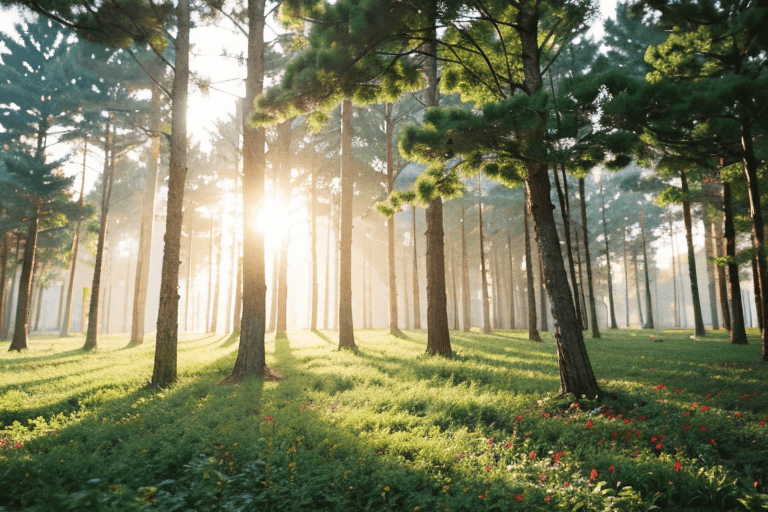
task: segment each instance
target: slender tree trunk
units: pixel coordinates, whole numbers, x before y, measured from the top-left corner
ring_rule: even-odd
[[[558,198],[563,225],[564,236],[566,247],[566,252],[570,275],[574,304],[579,325],[583,326],[582,315],[581,309],[579,305],[576,276],[574,259],[573,258],[573,247],[571,239],[571,228],[567,181],[567,176],[564,164],[560,163],[563,181],[563,186],[561,187],[557,169],[553,170],[555,185]],[[558,122],[559,125],[559,112],[557,112]]]
[[[237,265],[235,285],[234,310],[232,315],[234,331],[239,334],[241,325],[240,321],[242,317],[243,286],[243,267],[242,242],[238,240],[236,249],[237,261],[236,265]]]
[[[587,312],[587,303],[584,291],[584,276],[580,246],[579,236],[579,232],[575,225],[572,223],[574,234],[574,241],[576,249],[579,284],[579,294],[582,313],[582,322],[583,330],[589,330],[589,324]]]
[[[760,284],[759,280],[753,280],[754,292],[754,300],[757,313],[758,327],[762,332],[763,327],[762,322],[762,317],[759,313],[762,311],[762,291],[760,288]],[[759,261],[757,253],[753,253],[751,258],[752,270],[753,276],[759,275]]]
[[[276,333],[280,336],[286,336],[287,330],[287,306],[288,284],[288,270],[289,266],[288,262],[290,235],[289,229],[284,235],[281,245],[281,250],[278,281],[277,305],[277,312]]]
[[[585,180],[582,176],[579,180],[579,189],[582,227],[584,242],[585,258],[587,274],[590,314],[590,320],[592,332],[592,338],[601,338],[598,326],[593,275],[591,263],[591,256],[589,248],[589,241],[587,219],[585,191]]]
[[[515,301],[514,271],[513,258],[512,253],[511,234],[507,232],[509,275],[509,305],[510,321],[509,323],[510,329],[516,329]]]
[[[618,328],[615,316],[615,311],[612,281],[612,272],[610,258],[610,254],[606,220],[604,198],[604,190],[602,184],[601,185],[600,192],[601,196],[602,214],[604,237],[606,256],[607,278],[608,292],[609,298],[610,328],[614,330]]]
[[[237,357],[231,373],[223,382],[236,383],[251,375],[263,378],[267,370],[265,360],[266,291],[264,252],[264,236],[252,222],[264,202],[265,160],[264,156],[265,136],[264,129],[245,126],[243,136],[243,259],[242,282],[242,316],[240,326],[240,339]],[[248,46],[245,108],[243,113],[245,122],[254,107],[254,99],[263,91],[264,71],[264,54],[265,0],[248,0]]]
[[[548,332],[548,323],[549,325],[547,310],[547,299],[546,301],[547,293],[546,284],[542,258],[539,254],[539,300],[540,304],[539,311],[541,312],[540,317],[540,332]],[[579,321],[579,326],[582,326]]]
[[[192,273],[193,267],[193,249],[192,245],[193,241],[193,235],[192,228],[194,216],[193,212],[189,213],[188,227],[187,262],[186,269],[187,271],[185,293],[185,309],[184,328],[188,333],[190,330],[190,324],[189,319],[191,308]]]
[[[361,265],[360,265],[362,276],[362,323],[363,329],[369,329],[367,321],[368,317],[368,289],[369,285],[367,279],[368,275],[367,273],[366,242],[363,236],[362,241],[363,247],[361,251]]]
[[[352,269],[352,245],[354,176],[352,166],[353,110],[352,103],[349,98],[345,98],[342,103],[341,140],[341,221],[340,244],[339,303],[339,349],[347,349],[356,351],[353,322]]]
[[[720,309],[723,320],[723,325],[726,330],[730,331],[732,327],[728,298],[728,281],[726,275],[726,264],[717,264],[715,268],[717,280],[719,301],[720,301]],[[713,224],[713,233],[716,255],[719,261],[726,257],[725,246],[725,241],[723,221],[719,215]],[[721,204],[720,209],[722,213],[723,205]]]
[[[220,284],[221,280],[219,267],[223,254],[221,250],[222,232],[222,227],[221,223],[216,233],[215,247],[213,257],[217,263],[214,267],[214,280],[213,301],[211,315],[210,332],[215,334],[218,330],[218,317],[220,293]]]
[[[707,262],[705,266],[707,277],[710,313],[713,330],[720,330],[717,306],[716,283],[714,258],[716,257],[714,247],[712,220],[709,214],[705,213],[704,218],[704,227],[705,251]]]
[[[680,327],[680,319],[678,301],[677,276],[676,264],[677,259],[675,250],[674,235],[672,220],[670,215],[668,220],[671,243],[672,258],[671,262],[673,277],[673,291],[674,299],[673,303],[674,317],[674,327]]]
[[[81,221],[77,221],[75,227],[73,238],[70,260],[69,271],[69,276],[66,295],[64,302],[63,320],[61,323],[59,334],[60,337],[68,337],[71,324],[72,316],[71,308],[73,291],[79,245]],[[77,205],[82,206],[84,198],[85,176],[86,172],[88,139],[84,141],[83,159],[81,183],[80,194]]]
[[[682,169],[680,173],[683,197],[683,212],[686,235],[689,275],[692,298],[692,303],[694,314],[695,336],[704,336],[706,333],[702,316],[694,248],[693,246],[692,219],[687,178],[685,173]]]
[[[456,276],[457,272],[456,263],[453,244],[450,253],[450,263],[452,299],[453,309],[453,329],[458,331],[460,329],[459,314],[458,299],[457,280]]]
[[[420,299],[418,263],[417,238],[416,207],[412,205],[412,216],[413,248],[412,255],[413,305],[414,313],[413,322],[414,329],[421,329],[420,308]]]
[[[14,327],[14,334],[8,351],[27,351],[29,347],[29,326],[30,300],[32,288],[33,274],[41,208],[38,204],[28,223],[21,274],[19,281],[19,289],[17,301],[16,321]]]
[[[479,193],[478,204],[478,224],[480,244],[481,280],[481,285],[483,313],[483,334],[490,334],[493,332],[491,327],[489,298],[488,293],[487,270],[485,251],[486,253],[484,237],[482,198],[482,183],[481,179],[482,173],[478,173],[478,189]]]
[[[330,298],[331,283],[330,278],[331,255],[330,250],[332,243],[332,229],[333,221],[332,217],[333,203],[332,197],[329,193],[329,209],[327,230],[326,243],[325,265],[324,296],[324,319],[323,323],[325,330],[330,328],[329,320]]]
[[[461,235],[461,248],[462,252],[461,256],[462,278],[463,329],[465,332],[469,332],[471,328],[471,296],[468,259],[466,237],[466,225],[465,210],[462,206]]]
[[[2,244],[0,247],[0,325],[0,331],[5,330],[5,313],[9,300],[9,296],[6,292],[7,288],[7,273],[9,250],[9,233],[3,231],[2,236]]]
[[[107,253],[107,260],[104,269],[103,281],[104,283],[101,294],[101,298],[99,306],[101,311],[100,316],[102,320],[102,327],[101,332],[110,333],[111,319],[111,303],[113,288],[112,278],[113,272],[112,266],[113,258],[113,254],[108,247],[104,247]]]
[[[402,335],[398,325],[397,288],[396,276],[395,229],[395,220],[393,215],[386,220],[387,226],[387,258],[388,280],[389,320],[389,324],[390,334],[398,336]],[[387,194],[391,195],[394,190],[394,183],[395,179],[393,134],[394,130],[393,121],[393,105],[390,103],[385,103],[385,110],[386,165],[387,171]]]
[[[269,323],[267,328],[267,332],[275,332],[277,323],[278,313],[279,284],[280,266],[280,257],[283,252],[276,253],[273,249],[273,258],[271,291],[269,315]]]
[[[158,170],[158,162],[160,154],[160,122],[161,92],[159,87],[155,83],[152,88],[152,106],[150,122],[151,142],[148,154],[145,189],[143,195],[142,211],[134,293],[130,345],[138,345],[143,343],[146,302],[149,279],[150,262],[154,220],[156,186]]]
[[[641,233],[643,253],[643,262],[646,293],[646,322],[643,327],[650,329],[654,329],[655,327],[651,297],[651,290],[649,274],[649,261],[647,253],[646,233],[644,220],[645,216],[643,210],[641,217]]]
[[[492,243],[491,245],[493,257],[492,294],[493,292],[494,312],[494,329],[502,329],[501,321],[502,307],[501,278],[500,270],[498,262],[498,252]]]
[[[408,302],[408,293],[406,293],[407,285],[407,273],[409,258],[409,254],[407,246],[403,246],[403,286],[404,294],[403,292],[404,302],[404,312],[405,316],[404,321],[404,325],[406,329],[410,328],[410,317],[409,319],[410,306]]]
[[[213,296],[214,267],[216,266],[214,251],[214,220],[212,212],[209,221],[209,253],[207,299],[205,313],[205,333],[211,333],[212,302]]]
[[[34,305],[35,317],[34,326],[32,330],[34,332],[39,332],[39,326],[42,300],[44,288],[43,283],[42,283],[45,271],[45,265],[38,261],[37,268],[33,273],[33,279],[32,288],[37,291],[33,293],[33,299],[32,304]]]
[[[310,229],[311,245],[310,249],[311,253],[311,266],[310,319],[310,330],[317,330],[318,312],[318,272],[317,249],[317,170],[314,164],[311,169],[311,184]]]
[[[638,312],[638,317],[640,325],[645,328],[646,324],[643,317],[642,308],[642,303],[640,289],[639,278],[639,274],[637,262],[637,254],[635,249],[633,248],[632,254],[632,258],[634,270],[634,276],[636,295],[637,308]]]
[[[531,249],[530,235],[528,215],[529,204],[527,201],[524,207],[525,256],[527,280],[527,292],[528,312],[527,316],[528,322],[528,340],[541,341],[541,338],[537,328],[536,296],[535,291],[533,267]]]
[[[114,124],[110,125],[108,120],[105,132],[106,137],[104,152],[105,156],[100,223],[94,269],[88,317],[88,326],[83,350],[94,350],[98,348],[99,308],[101,293],[102,264],[106,240],[106,232],[108,225],[108,217],[114,173],[115,149],[114,151],[115,135]]]
[[[741,289],[739,280],[738,267],[736,260],[736,235],[733,215],[730,183],[723,182],[723,202],[724,230],[729,283],[728,296],[731,306],[731,330],[729,334],[729,341],[733,344],[748,344],[745,328]]]
[[[630,325],[629,314],[629,292],[628,269],[628,256],[627,247],[626,224],[626,219],[625,221],[623,231],[624,259],[625,294],[625,325],[628,329]],[[633,262],[636,262],[636,257],[633,251]],[[637,279],[636,274],[636,263],[635,266],[635,279]],[[638,304],[640,304],[638,296]]]
[[[757,272],[753,275],[755,292],[759,290],[758,323],[761,333],[762,359],[768,362],[768,306],[768,258],[766,254],[765,233],[761,206],[757,171],[758,163],[754,153],[750,124],[747,120],[742,120],[740,127],[743,156],[743,165],[747,183],[750,208],[750,217],[752,224],[752,247],[757,259]]]

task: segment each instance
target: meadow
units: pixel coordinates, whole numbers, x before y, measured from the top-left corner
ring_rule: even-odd
[[[452,332],[453,360],[425,356],[426,333],[411,330],[401,339],[380,330],[357,330],[358,353],[336,350],[335,332],[298,331],[267,342],[267,364],[285,377],[277,382],[252,379],[239,386],[218,386],[235,362],[236,337],[186,336],[179,341],[179,382],[168,390],[149,389],[154,341],[128,349],[126,336],[102,335],[97,353],[81,352],[83,338],[32,338],[30,353],[9,353],[7,342],[0,347],[0,511],[99,511],[103,510],[190,511],[299,511],[652,510],[759,510],[768,508],[768,366],[760,362],[759,338],[753,330],[748,346],[731,346],[724,331],[693,340],[690,331],[654,332],[662,341],[651,340],[649,331],[629,330],[607,331],[602,339],[586,339],[589,356],[606,398],[558,396],[558,373],[553,335],[544,332],[544,343],[530,342],[524,331],[500,331],[492,335]]]

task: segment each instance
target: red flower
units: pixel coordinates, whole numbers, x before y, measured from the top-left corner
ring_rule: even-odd
[[[507,448],[512,448],[513,444],[512,442],[507,442],[506,445]]]
[[[536,452],[534,451],[530,451],[528,458],[532,460],[536,458]]]
[[[580,403],[574,403],[573,406],[575,408],[580,408]]]
[[[489,445],[493,446],[494,442],[493,438],[489,438],[488,441]]]
[[[639,449],[636,448],[635,453],[635,457],[639,457],[640,453]]]
[[[566,488],[570,486],[570,483],[567,481],[564,482],[564,487],[566,487]]]
[[[516,419],[518,422],[521,421],[522,421],[523,417],[522,415],[518,415]]]
[[[590,473],[590,477],[589,480],[593,482],[595,481],[598,476],[598,472],[597,470],[593,468]]]
[[[701,411],[708,411],[709,409],[709,407],[705,405],[700,408]]]
[[[515,498],[518,502],[522,502],[523,498],[523,496],[519,494],[517,494],[516,496],[515,494]]]
[[[659,439],[656,437],[652,437],[650,440],[651,443],[653,443],[657,441]]]
[[[707,428],[706,426],[702,426],[701,429],[702,432],[704,432],[708,429]]]
[[[18,441],[11,447],[14,449],[18,449],[23,447],[25,445],[22,442]]]
[[[589,420],[586,425],[586,427],[590,429],[593,428],[594,425],[592,420]]]
[[[759,421],[759,425],[764,426],[766,425],[766,421],[765,419],[761,419],[763,420]]]
[[[490,464],[488,466],[487,464],[485,468],[487,472],[490,472],[492,468]]]
[[[682,466],[681,463],[676,461],[674,464],[674,469],[677,473],[678,472],[682,470]]]
[[[740,419],[742,415],[742,413],[740,412],[736,412],[735,415],[737,419]]]
[[[613,438],[617,438],[618,434],[615,430],[612,434]]]
[[[7,437],[1,440],[0,441],[0,447],[3,447],[7,445],[9,441],[9,439]]]
[[[624,419],[625,424],[629,424],[631,423],[631,419],[627,418]]]
[[[690,413],[686,411],[686,412],[683,413],[683,416],[688,417],[690,416]]]
[[[549,502],[551,498],[551,495],[549,495],[544,498],[544,502]]]
[[[712,445],[716,445],[717,444],[715,439],[714,438],[710,440],[710,442]]]
[[[680,388],[676,388],[675,391],[675,393],[680,393],[684,391]]]
[[[613,474],[615,471],[615,467],[616,466],[612,465],[610,467],[609,465],[608,471]]]
[[[550,417],[550,413],[544,413],[543,416],[544,418],[548,418]]]
[[[478,498],[482,500],[485,499],[486,495],[486,493],[485,493],[478,495]]]
[[[641,432],[640,431],[636,429],[634,432],[638,437],[641,436]]]
[[[690,425],[688,424],[684,425],[683,428],[684,430],[688,430],[690,427]]]
[[[711,398],[711,394],[709,393],[708,392],[705,396],[706,400],[707,399]]]
[[[665,385],[663,384],[659,384],[652,389],[654,389],[659,390],[664,389]]]
[[[642,422],[646,421],[646,416],[644,415],[643,414],[640,418]]]
[[[663,447],[662,443],[657,443],[655,447],[658,450],[662,450],[663,448]]]
[[[563,454],[563,453],[561,450],[554,455],[554,463],[555,465],[559,464],[559,462]]]

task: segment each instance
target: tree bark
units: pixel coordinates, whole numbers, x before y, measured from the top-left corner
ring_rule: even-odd
[[[421,329],[420,306],[419,274],[418,269],[417,233],[416,212],[416,207],[412,205],[412,218],[413,246],[412,255],[413,307],[414,311],[413,324],[414,329]]]
[[[323,323],[325,330],[330,328],[329,318],[331,282],[330,279],[331,255],[330,251],[332,243],[333,207],[333,200],[329,191],[329,210],[327,222],[326,251],[325,258],[325,269],[324,292],[324,319]]]
[[[628,269],[629,263],[628,259],[626,227],[626,218],[623,227],[624,263],[625,291],[625,325],[628,329],[630,327],[629,312],[629,292]],[[633,262],[636,261],[636,257],[633,251]],[[636,274],[637,272],[635,263],[635,281],[637,277]],[[638,296],[638,305],[640,302]],[[641,324],[642,326],[642,319]]]
[[[445,289],[445,280],[443,214],[443,205],[441,196],[431,201],[427,209],[427,300],[428,304],[427,321],[428,336],[427,341],[427,353],[432,355],[437,354],[447,358],[452,356],[447,317],[447,301]]]
[[[723,326],[726,330],[730,331],[732,327],[728,298],[728,281],[726,275],[726,264],[718,263],[715,268],[719,295],[720,309],[723,320]],[[715,251],[717,257],[719,261],[726,256],[725,249],[725,240],[723,222],[722,218],[719,217],[712,223]],[[723,205],[721,204],[720,209],[722,214]]]
[[[410,326],[410,320],[409,315],[410,309],[408,301],[408,293],[406,292],[407,286],[407,273],[409,258],[409,254],[407,246],[403,246],[403,286],[404,294],[403,292],[404,304],[404,326],[407,330]]]
[[[310,318],[310,330],[317,330],[318,308],[318,272],[317,249],[317,170],[314,164],[311,169],[311,186],[310,225],[310,230],[311,244],[310,249],[311,255],[311,265]]]
[[[160,122],[161,92],[158,85],[153,84],[152,90],[150,128],[152,138],[148,154],[145,189],[144,189],[135,282],[132,315],[131,334],[129,345],[139,345],[143,343],[146,302],[149,276],[154,219],[156,186],[158,170],[158,162],[160,154]]]
[[[208,275],[207,298],[205,313],[205,333],[211,333],[212,306],[213,296],[214,267],[216,266],[214,247],[214,231],[215,231],[213,214],[211,213],[209,221],[209,242]]]
[[[604,190],[601,183],[600,191],[601,197],[602,213],[604,240],[606,255],[607,281],[609,300],[610,328],[614,330],[618,328],[615,316],[615,311],[612,281],[612,272],[610,258],[610,254],[606,220],[604,198]]]
[[[723,201],[724,231],[729,284],[728,291],[728,298],[731,305],[731,329],[729,335],[729,341],[733,344],[747,344],[748,340],[746,335],[741,291],[739,279],[738,266],[736,262],[736,235],[733,216],[730,183],[723,182]]]
[[[28,329],[34,265],[41,210],[41,206],[37,205],[29,221],[25,242],[24,256],[19,284],[14,332],[9,351],[27,351],[29,347],[29,329]]]
[[[192,274],[193,266],[193,236],[192,227],[194,224],[194,213],[190,211],[187,226],[188,224],[187,263],[186,268],[187,272],[185,290],[185,301],[184,328],[187,332],[191,330],[189,319],[191,308]]]
[[[453,330],[460,330],[457,282],[456,276],[457,272],[454,248],[451,244],[450,259],[451,287],[453,311]]]
[[[646,328],[646,323],[645,323],[642,311],[642,304],[639,281],[639,274],[637,262],[637,254],[636,249],[633,248],[632,254],[632,258],[634,270],[634,276],[636,296],[639,324],[645,328]]]
[[[71,324],[72,316],[71,305],[74,286],[74,279],[76,270],[77,256],[79,245],[81,221],[77,221],[75,227],[71,251],[69,270],[69,276],[66,295],[64,302],[64,311],[59,333],[59,337],[68,337]],[[88,142],[86,138],[84,142],[83,159],[82,173],[80,194],[77,205],[82,206],[84,198],[85,178]]]
[[[264,152],[265,138],[264,129],[251,127],[246,121],[254,107],[254,99],[263,91],[264,71],[264,34],[265,20],[264,16],[265,0],[248,0],[248,53],[246,61],[247,70],[243,141],[243,254],[242,287],[242,317],[240,321],[240,339],[236,361],[230,374],[222,383],[237,383],[252,375],[262,378],[267,370],[265,359],[266,290],[264,246],[264,235],[253,222],[264,202],[265,162]]]
[[[354,178],[352,152],[353,126],[352,128],[353,110],[352,102],[348,97],[342,101],[341,114],[341,178],[340,247],[339,251],[340,261],[339,286],[339,349],[347,349],[355,351],[357,348],[355,343],[353,321],[352,272],[352,247]]]
[[[105,248],[107,227],[112,187],[114,178],[115,154],[114,146],[115,142],[115,130],[114,123],[110,125],[110,121],[107,121],[105,133],[105,146],[104,151],[105,157],[103,179],[101,211],[96,255],[94,265],[94,269],[88,317],[88,327],[83,348],[85,350],[94,350],[98,349],[99,307],[101,295],[101,289],[102,265]]]
[[[489,297],[488,292],[487,269],[486,263],[483,218],[482,189],[481,172],[478,175],[478,189],[479,193],[478,204],[478,222],[480,249],[481,275],[481,291],[483,311],[483,334],[491,334],[493,331],[491,326]]]
[[[525,256],[527,280],[527,294],[528,312],[527,316],[528,324],[528,340],[540,342],[541,338],[537,328],[536,296],[535,289],[530,237],[528,214],[530,204],[529,199],[524,206],[524,224],[525,246]]]
[[[510,316],[509,329],[516,329],[515,300],[514,271],[514,266],[513,262],[511,238],[511,234],[507,232],[508,252],[509,278],[509,310]]]
[[[5,327],[5,313],[9,300],[9,296],[6,292],[7,286],[6,286],[9,249],[9,232],[2,232],[2,245],[0,249],[0,325],[0,332]]]
[[[503,299],[502,295],[501,278],[500,270],[498,260],[498,252],[491,241],[492,257],[493,257],[492,292],[494,307],[494,329],[502,329],[501,321],[502,311],[502,303]]]
[[[676,257],[674,239],[674,234],[671,216],[668,220],[671,244],[670,245],[672,253],[672,258],[671,262],[673,277],[673,292],[674,298],[673,302],[674,322],[674,327],[680,327],[680,319],[678,303],[677,275],[676,264]]]
[[[685,172],[681,169],[680,173],[683,198],[683,212],[686,235],[689,275],[694,313],[695,336],[704,336],[706,333],[704,326],[700,300],[694,246],[693,248],[692,219],[687,178]]]
[[[290,233],[290,229],[283,235],[283,239],[281,245],[281,249],[279,271],[278,282],[277,305],[277,311],[276,334],[285,338],[287,331],[287,306],[288,284],[288,264]]]
[[[214,272],[213,276],[214,280],[213,301],[211,312],[210,332],[215,334],[218,330],[218,319],[220,292],[221,275],[220,270],[220,265],[223,258],[223,252],[221,251],[222,233],[222,226],[220,222],[217,232],[216,230],[213,258],[217,263],[213,266]]]
[[[542,257],[539,254],[539,300],[540,304],[539,311],[541,312],[540,317],[540,332],[547,332],[549,322],[547,312],[547,303],[546,299],[547,293]],[[577,324],[581,327],[581,321]]]
[[[189,41],[190,23],[189,0],[179,0],[177,8],[178,31],[175,43],[175,68],[172,93],[172,118],[166,228],[164,239],[165,243],[162,264],[159,307],[157,323],[155,356],[151,386],[167,387],[176,381],[177,372],[178,317],[179,301],[178,282],[179,272],[181,231],[183,219],[183,200],[187,169],[187,106],[189,74]]]
[[[466,237],[466,220],[464,207],[462,207],[461,232],[461,244],[462,292],[463,330],[470,333],[471,325],[471,296],[467,248]]]
[[[582,315],[581,309],[579,304],[575,265],[573,255],[573,247],[571,239],[571,228],[567,181],[567,176],[564,163],[560,163],[563,180],[563,186],[561,186],[557,168],[553,169],[554,179],[563,225],[564,236],[566,247],[566,253],[567,257],[574,303],[574,304],[579,325],[583,326]],[[559,125],[559,112],[557,112],[558,122]]]
[[[587,274],[589,300],[590,314],[590,320],[592,332],[592,338],[596,339],[601,337],[598,326],[594,288],[593,276],[589,246],[585,192],[585,180],[583,177],[579,179],[579,188],[580,202],[582,226]]]
[[[720,330],[717,306],[717,288],[716,283],[714,258],[716,257],[714,247],[712,220],[709,215],[705,212],[704,221],[705,252],[707,260],[706,268],[710,311],[711,321],[713,330]]]
[[[641,229],[643,253],[643,262],[646,293],[646,322],[644,325],[645,328],[651,329],[655,328],[652,306],[651,295],[651,289],[649,275],[649,262],[647,253],[646,234],[644,218],[644,210],[641,216]]]

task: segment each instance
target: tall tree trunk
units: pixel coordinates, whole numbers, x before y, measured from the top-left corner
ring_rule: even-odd
[[[114,176],[115,152],[114,148],[115,138],[115,132],[114,125],[108,120],[106,125],[104,154],[105,154],[100,222],[91,293],[88,317],[88,327],[83,348],[85,350],[94,350],[98,348],[99,308],[101,293],[102,262],[105,248],[106,234],[112,187]]]
[[[368,317],[368,289],[369,285],[367,279],[368,275],[367,270],[366,243],[365,238],[362,238],[362,250],[360,251],[361,255],[361,265],[360,265],[362,276],[362,323],[363,329],[369,329],[367,321]]]
[[[153,83],[152,92],[152,103],[150,123],[151,143],[148,155],[145,188],[143,192],[142,213],[141,220],[134,292],[130,345],[138,345],[143,343],[146,301],[149,279],[150,262],[154,220],[156,186],[158,171],[158,162],[160,154],[160,136],[161,92],[159,86]]]
[[[415,204],[412,208],[412,230],[413,234],[412,267],[413,308],[414,312],[413,323],[414,329],[421,329],[420,308],[418,260],[417,241],[416,207]]]
[[[584,274],[580,247],[579,235],[579,231],[572,221],[575,249],[576,247],[577,262],[579,285],[578,290],[582,313],[582,322],[583,330],[589,330],[589,324],[587,312],[587,303],[584,291]]]
[[[590,320],[592,332],[592,338],[601,338],[598,325],[592,268],[591,263],[591,256],[589,248],[589,242],[585,193],[585,178],[581,177],[579,180],[579,188],[581,215],[587,275],[590,313]]]
[[[408,302],[408,293],[406,293],[407,285],[407,272],[409,260],[409,254],[407,246],[403,246],[403,286],[404,294],[403,292],[404,302],[404,325],[406,329],[410,328],[410,317],[409,319],[410,306]]]
[[[451,290],[452,294],[453,314],[453,329],[458,331],[460,329],[459,314],[458,299],[457,280],[456,276],[457,272],[454,248],[452,244],[450,254]]]
[[[680,174],[683,199],[683,212],[686,237],[689,275],[692,298],[692,304],[694,313],[695,335],[702,336],[706,335],[701,308],[694,247],[693,248],[692,220],[687,179],[685,172],[681,169]]]
[[[208,275],[207,298],[205,313],[205,333],[211,333],[212,304],[213,300],[213,292],[214,268],[216,265],[214,250],[214,220],[212,212],[209,221],[209,256]]]
[[[563,225],[564,236],[566,247],[566,252],[568,263],[574,304],[579,325],[583,326],[582,315],[581,309],[579,304],[577,286],[575,267],[573,256],[573,247],[571,239],[571,230],[570,213],[566,170],[564,165],[561,161],[560,168],[562,174],[563,182],[563,186],[561,186],[557,168],[553,169],[554,179]],[[559,125],[559,112],[556,113]]]
[[[612,272],[610,258],[610,254],[606,220],[604,198],[604,190],[601,182],[600,188],[602,211],[603,228],[604,236],[604,240],[606,255],[607,281],[609,300],[610,329],[616,329],[618,328],[615,316],[615,311],[612,281]]]
[[[482,183],[481,179],[482,173],[478,173],[478,189],[479,193],[478,204],[478,227],[479,231],[481,272],[481,292],[483,311],[483,334],[490,334],[493,332],[491,327],[489,298],[488,293],[487,270],[485,251],[484,231],[483,224]]]
[[[188,222],[188,227],[187,262],[186,269],[187,271],[185,293],[185,307],[184,330],[188,332],[190,331],[190,324],[189,320],[191,308],[192,273],[193,267],[193,247],[192,249],[193,237],[192,228],[194,216],[193,212],[190,212]]]
[[[713,330],[720,330],[717,306],[717,297],[716,293],[717,289],[716,283],[714,258],[716,257],[714,247],[712,220],[711,216],[705,212],[704,219],[704,229],[705,251],[707,262],[705,266],[707,277],[710,313]]]
[[[243,266],[242,243],[241,241],[237,241],[237,247],[236,251],[237,261],[237,266],[235,284],[234,309],[232,315],[234,331],[239,334],[241,325],[243,293]]]
[[[288,284],[288,264],[290,233],[290,229],[283,235],[283,239],[281,245],[280,263],[279,268],[277,302],[277,313],[276,332],[278,336],[286,336],[287,330],[287,306]]]
[[[214,249],[213,258],[217,263],[214,267],[214,280],[213,301],[211,313],[210,332],[215,334],[218,330],[218,319],[220,292],[221,275],[219,266],[222,259],[223,253],[221,250],[222,232],[223,227],[220,222],[219,228],[216,232],[216,237]]]
[[[750,208],[750,217],[752,224],[752,247],[757,259],[757,272],[753,275],[755,292],[759,291],[758,323],[761,333],[762,359],[768,363],[768,263],[766,254],[765,233],[761,207],[757,170],[758,163],[754,153],[750,123],[746,120],[742,120],[740,127],[743,156],[743,165],[747,183]]]
[[[717,279],[718,291],[718,295],[720,303],[720,309],[723,320],[723,325],[726,330],[730,331],[732,327],[728,298],[728,281],[726,275],[726,268],[725,264],[717,264],[715,268]],[[722,218],[719,216],[713,223],[713,235],[716,255],[719,261],[726,257],[725,246],[725,240],[723,222]],[[720,208],[722,214],[723,204]]]
[[[645,226],[645,216],[643,210],[641,217],[641,233],[643,253],[643,262],[646,293],[646,323],[644,324],[644,328],[651,329],[655,329],[651,297],[651,290],[649,274],[649,261],[647,253],[646,233]]]
[[[326,330],[330,328],[329,320],[330,298],[331,283],[330,278],[331,256],[330,250],[332,243],[332,229],[333,221],[332,217],[333,207],[333,202],[332,197],[329,193],[329,209],[327,230],[326,243],[325,265],[324,296],[324,318],[323,325]]]
[[[280,257],[283,252],[275,252],[273,249],[272,276],[271,291],[269,315],[269,323],[267,328],[267,332],[275,332],[277,323],[278,313],[279,284],[280,266]]]
[[[8,351],[29,350],[29,317],[34,265],[41,209],[40,205],[37,205],[29,221],[25,242],[25,246],[18,292],[16,318],[14,328],[14,334]]]
[[[398,325],[397,288],[396,276],[395,229],[395,219],[393,215],[386,220],[387,226],[387,258],[388,280],[389,320],[389,324],[390,334],[398,336],[402,335]],[[393,116],[393,107],[392,103],[385,103],[385,110],[386,165],[387,173],[387,194],[391,195],[394,190],[395,173],[394,162],[394,150],[393,139],[394,135]]]
[[[632,258],[634,270],[634,276],[636,295],[637,308],[638,312],[638,317],[640,325],[645,328],[646,324],[643,317],[642,308],[642,304],[639,281],[639,274],[637,262],[637,254],[636,249],[633,248],[632,254]]]
[[[753,280],[754,292],[754,298],[757,315],[758,327],[762,332],[763,327],[762,322],[762,315],[759,314],[762,310],[762,291],[760,287],[761,283],[757,280]],[[757,254],[753,252],[751,260],[753,276],[759,275],[759,259]]]
[[[527,316],[528,322],[528,339],[535,341],[542,341],[537,328],[536,296],[535,289],[530,237],[529,222],[528,218],[529,202],[524,203],[524,212],[525,256],[527,280],[527,296],[528,312]]]
[[[66,295],[64,302],[63,320],[61,323],[59,334],[60,337],[68,337],[72,319],[72,312],[71,308],[73,291],[79,245],[81,221],[76,221],[71,251],[69,270],[69,276]],[[77,205],[82,206],[84,198],[85,177],[86,171],[88,142],[86,138],[84,142],[82,172],[80,193]]]
[[[462,292],[463,330],[469,333],[471,326],[471,296],[468,259],[466,237],[466,225],[465,210],[462,206],[461,235],[461,244]]]
[[[342,101],[341,118],[341,209],[340,248],[339,252],[340,262],[339,285],[339,349],[356,350],[353,322],[352,271],[352,249],[354,172],[352,167],[353,109],[352,102],[348,97]]]
[[[44,287],[42,282],[45,269],[45,265],[38,260],[37,267],[33,273],[33,281],[32,283],[33,295],[31,304],[34,306],[34,322],[29,322],[34,324],[34,327],[30,330],[33,332],[39,332],[39,327],[42,299]]]
[[[310,315],[310,330],[317,330],[318,312],[318,272],[317,249],[317,170],[314,164],[311,169],[311,184],[310,229],[311,245],[310,249],[311,255],[311,268]]]
[[[492,294],[493,292],[494,312],[494,329],[502,329],[501,321],[502,311],[502,296],[501,277],[498,259],[498,252],[492,243],[491,245],[493,257]]]
[[[549,324],[547,310],[547,299],[546,301],[547,292],[545,278],[545,274],[543,266],[543,260],[539,253],[539,301],[540,305],[539,309],[540,313],[540,332],[547,332]],[[582,325],[579,321],[579,327]]]
[[[265,354],[266,293],[264,245],[264,236],[252,222],[264,201],[265,163],[264,153],[265,139],[265,129],[246,126],[243,133],[243,257],[242,284],[242,316],[240,326],[240,339],[237,357],[231,373],[223,382],[236,383],[251,375],[261,378],[265,376],[266,367]],[[254,99],[263,91],[264,71],[264,54],[265,0],[248,0],[248,53],[246,61],[247,70],[244,121],[248,119],[254,107]]]
[[[513,262],[511,238],[511,234],[507,233],[509,276],[509,310],[510,316],[509,329],[516,329],[515,300],[514,271],[514,266]]]
[[[0,325],[0,332],[5,328],[5,313],[9,300],[9,296],[6,292],[7,288],[7,273],[9,250],[9,233],[3,231],[2,236],[2,244],[0,248]]]
[[[677,259],[675,249],[673,223],[670,215],[668,218],[669,229],[671,244],[672,258],[671,262],[673,277],[673,291],[674,299],[673,303],[674,321],[674,327],[680,327],[680,320],[678,300],[677,277],[676,263]]]
[[[626,219],[623,228],[624,261],[625,292],[625,325],[628,329],[630,325],[629,314],[629,292],[628,269],[629,264],[628,257],[627,246],[626,223]],[[636,256],[633,251],[633,262],[636,262]],[[637,280],[636,272],[636,263],[635,266],[635,280]],[[638,296],[638,304],[640,303]]]
[[[731,306],[731,330],[729,334],[729,341],[733,344],[747,344],[748,340],[746,335],[741,290],[738,271],[738,265],[736,261],[736,235],[733,215],[730,183],[723,181],[723,202],[724,230],[729,283],[728,296]]]

